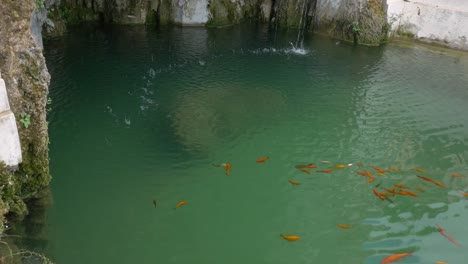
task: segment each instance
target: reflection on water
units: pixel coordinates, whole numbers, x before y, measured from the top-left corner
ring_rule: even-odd
[[[297,37],[297,31],[271,32],[265,27],[249,24],[222,29],[176,28],[151,29],[139,26],[102,28],[85,26],[74,28],[63,38],[45,41],[48,67],[52,75],[50,124],[53,207],[48,210],[40,247],[22,239],[24,245],[43,252],[59,263],[378,263],[389,254],[410,251],[415,253],[401,263],[433,263],[438,259],[453,263],[461,263],[466,254],[440,234],[435,225],[439,224],[462,245],[468,245],[466,201],[457,191],[467,191],[468,178],[452,178],[451,173],[468,174],[467,157],[468,120],[466,116],[468,58],[464,55],[435,52],[417,47],[390,46],[378,48],[358,47],[315,36],[305,36],[305,55],[294,52],[289,43]],[[371,192],[375,188],[392,188],[394,182],[408,186],[419,195],[390,197],[395,203],[380,200]],[[401,172],[391,171],[369,183],[355,171],[370,169],[369,165],[385,168],[392,166],[402,168]],[[315,172],[307,174],[296,169],[294,165],[316,163],[321,171],[337,164],[355,164],[327,175]],[[423,175],[445,183],[444,189],[416,177],[415,166],[427,170]],[[233,163],[231,174],[227,177],[222,169],[210,165],[224,162]],[[280,233],[301,235],[301,241],[289,243],[279,237]],[[188,200],[187,205],[177,210],[172,209],[180,200]],[[256,164],[256,160],[264,156],[271,157],[264,164]],[[338,223],[352,225],[351,229],[336,228]],[[300,186],[290,185],[288,179],[300,182]],[[159,202],[156,209],[152,202],[155,198]],[[331,164],[319,163],[327,159]]]

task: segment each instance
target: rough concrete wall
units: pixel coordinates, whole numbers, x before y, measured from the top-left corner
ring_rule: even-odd
[[[449,1],[441,0],[420,0],[407,2],[402,0],[388,0],[388,19],[392,26],[392,32],[397,36],[404,36],[428,42],[433,42],[454,48],[468,50],[468,1],[464,0],[453,0]]]
[[[9,25],[0,27],[0,70],[5,81],[11,109],[18,119],[18,115],[22,113],[30,115],[30,123],[28,127],[21,123],[17,122],[21,143],[23,161],[19,166],[19,171],[15,173],[8,188],[11,188],[7,196],[3,195],[2,198],[9,197],[17,202],[15,207],[12,203],[8,203],[11,210],[20,215],[25,214],[27,210],[20,199],[33,196],[46,187],[50,181],[48,151],[48,136],[46,116],[46,105],[48,92],[49,76],[39,42],[34,39],[31,30],[31,17],[36,8],[36,2],[30,1],[2,0],[2,5],[0,9],[0,25]]]
[[[267,20],[268,18],[263,17],[267,11],[261,11],[269,9],[268,5],[272,1],[258,0],[210,0],[208,5],[209,11],[209,19],[207,24],[211,26],[221,26],[235,24],[245,19],[252,18],[258,18],[262,20]]]
[[[179,24],[188,25],[203,25],[207,22],[209,18],[208,5],[208,0],[178,0],[175,4],[174,13],[174,17],[175,23]]]
[[[316,31],[341,39],[348,41],[353,41],[361,44],[372,45],[378,45],[386,39],[388,29],[385,10],[385,0],[317,0],[316,18],[314,18],[315,28]]]

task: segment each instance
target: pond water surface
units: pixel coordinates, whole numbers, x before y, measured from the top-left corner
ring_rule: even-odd
[[[71,28],[65,37],[45,41],[45,55],[51,76],[49,124],[53,203],[39,233],[25,240],[24,245],[45,254],[57,263],[182,263],[205,264],[378,263],[392,253],[413,252],[400,263],[434,263],[438,260],[461,264],[468,256],[468,203],[459,191],[468,191],[468,56],[461,53],[439,51],[422,47],[389,45],[377,48],[353,46],[315,35],[307,35],[304,44],[306,54],[296,54],[289,43],[296,39],[296,31],[273,33],[266,27],[248,24],[224,29],[178,28],[151,29],[140,26],[103,28],[87,27]],[[418,197],[398,195],[382,202],[372,191],[386,192],[380,187],[393,188],[394,183],[407,185]],[[463,246],[458,247],[438,232],[436,223]],[[316,164],[310,175],[296,168],[296,164]],[[381,176],[369,165],[383,168],[396,167],[402,171],[390,171]],[[372,183],[356,173],[368,169],[376,178]],[[232,162],[232,171],[227,177],[223,168],[211,165]],[[301,236],[299,241],[289,242],[281,238],[280,234]],[[425,176],[445,184],[445,189],[416,176]],[[269,156],[265,163],[256,163],[257,158]],[[332,168],[337,164],[352,165],[343,169]],[[174,210],[176,204],[183,200],[188,203]],[[340,229],[337,224],[351,225],[351,229]],[[460,173],[466,177],[454,178],[452,173]],[[299,182],[298,186],[288,183],[290,179]],[[318,173],[331,167],[332,173]],[[425,169],[423,174],[411,168]]]

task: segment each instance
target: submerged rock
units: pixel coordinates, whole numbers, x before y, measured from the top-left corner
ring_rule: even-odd
[[[280,92],[274,89],[264,88],[241,87],[233,85],[231,88],[226,88],[220,89],[215,86],[208,86],[205,88],[182,93],[176,98],[175,106],[170,116],[173,132],[176,136],[179,143],[189,150],[207,152],[220,145],[229,141],[233,141],[235,138],[249,133],[248,129],[262,122],[270,122],[272,117],[282,112],[286,106],[286,99]]]

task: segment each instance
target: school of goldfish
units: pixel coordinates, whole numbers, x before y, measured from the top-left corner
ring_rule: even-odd
[[[418,193],[411,191],[411,187],[398,183],[393,183],[390,188],[385,187],[381,187],[381,182],[373,188],[373,193],[378,199],[392,203],[395,202],[389,197],[394,197],[398,195],[418,197]],[[356,173],[361,176],[365,177],[367,183],[373,183],[375,179],[372,169],[378,177],[384,177],[387,172],[393,173],[404,171],[395,167],[389,167],[388,169],[384,169],[374,166],[367,166],[371,169],[363,170],[357,170]],[[413,252],[403,252],[390,255],[381,260],[381,264],[386,264],[399,261],[406,257],[413,255]],[[331,174],[335,169],[342,170],[354,165],[352,164],[337,164],[325,169],[315,171],[315,172]],[[310,175],[313,171],[310,169],[318,169],[317,165],[310,163],[305,165],[303,164],[295,165],[295,168]],[[458,247],[462,245],[452,237],[446,233],[445,229],[438,225],[436,227],[442,236]],[[431,183],[441,188],[445,188],[444,184],[438,181],[428,177],[420,175],[415,176],[423,181]],[[222,163],[220,164],[212,164],[212,166],[225,168],[224,169],[226,177],[231,173],[232,163]],[[280,234],[280,237],[287,241],[292,242],[300,240],[300,235],[290,235]],[[337,227],[344,229],[351,229],[352,226],[338,222]],[[256,160],[257,163],[264,163],[271,158],[267,156],[265,157],[261,157]],[[183,200],[176,204],[175,209],[176,209],[187,204],[187,200]],[[417,186],[412,188],[412,189],[422,194],[426,191],[422,188]],[[426,172],[426,170],[419,168],[411,168],[410,170],[420,173]],[[298,186],[302,184],[289,178],[288,182],[293,185]],[[464,176],[458,173],[454,173],[449,176],[456,178],[463,178]],[[468,193],[462,191],[458,191],[463,197],[468,197]],[[440,260],[435,262],[437,264],[449,264],[446,262]],[[320,162],[324,164],[331,164],[330,161],[321,160]],[[364,167],[364,164],[362,162],[355,164],[359,167]],[[157,201],[153,200],[154,207],[157,207]]]

